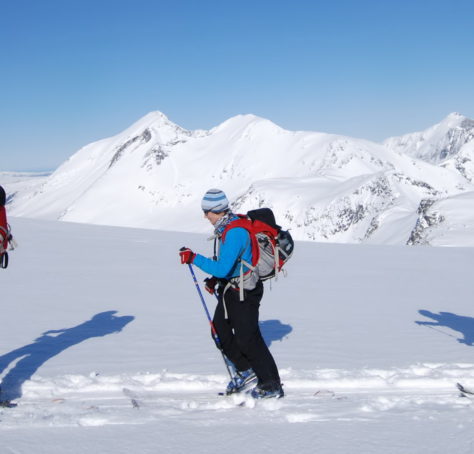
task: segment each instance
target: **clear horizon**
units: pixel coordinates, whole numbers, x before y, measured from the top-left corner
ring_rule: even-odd
[[[429,128],[454,111],[474,119],[474,61],[471,57],[474,34],[471,23],[474,4],[465,0],[450,2],[421,0],[417,2],[337,1],[330,4],[297,0],[290,5],[282,1],[241,2],[234,4],[224,2],[179,0],[171,3],[148,0],[110,0],[74,2],[21,0],[3,5],[0,32],[0,56],[2,62],[0,171],[52,171],[79,149],[89,143],[117,134],[151,111],[159,110],[185,129],[209,129],[238,114],[254,114],[268,119],[288,130],[307,130],[339,134],[376,141]]]

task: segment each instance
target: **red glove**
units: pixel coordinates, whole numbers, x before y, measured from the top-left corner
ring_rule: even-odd
[[[192,264],[196,255],[191,249],[186,247],[182,247],[180,250],[179,254],[181,258],[181,264]]]
[[[205,290],[212,295],[215,293],[215,287],[217,284],[217,278],[215,277],[210,277],[212,278],[208,278],[204,279],[205,286]]]

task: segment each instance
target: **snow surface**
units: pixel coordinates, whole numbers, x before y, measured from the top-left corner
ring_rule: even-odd
[[[0,182],[11,196],[9,211],[13,216],[96,224],[204,233],[205,228],[200,221],[200,202],[204,193],[213,186],[223,189],[231,200],[235,211],[243,213],[258,206],[269,206],[296,239],[324,242],[381,244],[433,244],[447,246],[474,246],[474,234],[455,235],[451,225],[465,225],[468,233],[474,230],[469,204],[449,203],[454,197],[457,202],[470,199],[457,196],[474,192],[474,121],[459,114],[451,114],[440,123],[425,131],[387,140],[384,144],[321,132],[287,131],[268,120],[252,115],[239,115],[208,131],[188,131],[173,123],[162,112],[151,112],[116,136],[85,145],[39,185],[19,188],[0,177]]]
[[[245,397],[218,397],[228,382],[222,360],[211,339],[207,321],[187,268],[179,263],[177,251],[183,244],[201,252],[212,251],[206,235],[88,225],[11,217],[10,222],[20,247],[10,253],[10,268],[0,271],[2,322],[0,358],[0,376],[4,393],[19,403],[15,409],[0,409],[1,454],[107,453],[301,453],[354,454],[471,453],[474,446],[474,401],[458,395],[456,381],[474,387],[474,283],[472,276],[474,249],[330,244],[298,242],[286,276],[267,286],[261,308],[261,328],[280,369],[286,394],[282,400],[254,401]],[[207,295],[207,304],[212,312],[215,301]],[[201,217],[203,230],[210,228]]]

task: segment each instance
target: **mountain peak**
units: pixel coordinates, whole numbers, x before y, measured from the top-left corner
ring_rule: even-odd
[[[474,130],[474,120],[471,119],[457,112],[453,112],[444,118],[441,122],[422,132],[426,136],[436,136],[437,140],[440,136],[447,135],[451,136],[454,134],[458,135],[461,134],[465,136],[466,141],[472,140],[472,133]],[[451,130],[456,130],[454,129],[463,130],[456,133]]]
[[[159,111],[152,111],[147,114],[134,123],[131,128],[143,126],[144,127],[148,127],[153,125],[160,127],[165,126],[180,127],[170,120],[166,115]]]
[[[425,161],[437,165],[448,159],[456,155],[466,143],[471,142],[474,138],[474,120],[470,119],[459,113],[453,111],[439,123],[423,131],[407,134],[403,136],[390,138],[384,141],[385,146],[391,149]]]
[[[458,112],[453,112],[446,116],[448,117],[445,118],[466,118],[465,116]]]
[[[268,132],[266,133],[282,131],[282,128],[271,121],[262,117],[257,116],[253,114],[239,114],[225,121],[212,130],[215,132],[232,131],[238,131],[241,133],[249,133],[255,131]]]
[[[450,128],[462,126],[466,121],[472,121],[467,117],[457,112],[452,112],[442,120],[439,124],[434,127],[440,125]]]

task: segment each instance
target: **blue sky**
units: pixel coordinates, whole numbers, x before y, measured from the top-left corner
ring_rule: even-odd
[[[474,2],[465,0],[358,1],[176,0],[17,0],[0,2],[0,170],[39,170],[54,169],[81,147],[93,141],[117,134],[150,111],[160,110],[176,123],[187,129],[209,129],[237,114],[252,113],[269,119],[286,129],[320,131],[378,140],[427,128],[455,111],[474,119]]]

